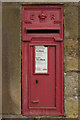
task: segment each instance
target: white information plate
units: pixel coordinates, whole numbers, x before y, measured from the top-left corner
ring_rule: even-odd
[[[35,73],[47,73],[48,71],[48,48],[44,46],[35,46]]]

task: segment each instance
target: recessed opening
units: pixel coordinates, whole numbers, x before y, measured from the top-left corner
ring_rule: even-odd
[[[38,84],[38,80],[36,80],[36,86]]]
[[[41,30],[37,29],[35,30],[27,30],[27,34],[28,33],[32,34],[30,33],[34,34],[38,33],[38,34],[51,33],[59,33],[59,30],[53,29],[55,30],[43,29],[39,29]]]

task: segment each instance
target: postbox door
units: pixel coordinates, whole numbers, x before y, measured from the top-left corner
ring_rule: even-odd
[[[48,46],[34,45],[36,46],[31,46],[30,49],[30,72],[31,70],[30,74],[29,91],[29,102],[30,108],[35,108],[39,107],[42,108],[49,107],[47,108],[51,107],[49,108],[54,107],[56,107],[56,100],[55,96],[56,98],[55,92],[56,94],[55,87],[56,80],[55,77],[55,67],[56,69],[55,63],[56,65],[55,60],[56,60],[55,53],[55,46]]]

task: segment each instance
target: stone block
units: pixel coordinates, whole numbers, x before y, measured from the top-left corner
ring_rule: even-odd
[[[69,71],[78,71],[78,56],[73,57],[69,56],[65,56],[64,59],[64,68],[66,72]]]
[[[68,97],[73,97],[74,95],[74,97],[78,96],[78,73],[76,72],[67,72],[69,73],[65,73],[64,76],[64,95],[66,100]]]
[[[20,23],[21,19],[21,15],[19,6],[15,5],[8,5],[10,6],[3,5],[2,8],[2,41],[3,47],[2,45],[3,49],[2,54],[3,59],[2,57],[3,62],[2,67],[3,67],[2,72],[2,78],[3,78],[2,83],[3,87],[2,85],[2,104],[3,102],[2,106],[3,114],[20,114],[21,112],[21,37],[20,33],[21,21]]]
[[[74,6],[69,5],[69,4],[68,2],[67,6],[65,2],[64,9],[64,39],[69,38],[74,39],[72,38],[77,38],[78,36],[78,6],[72,5]]]
[[[78,40],[76,38],[75,40],[71,39],[66,39],[64,42],[64,56],[69,56],[73,57],[78,56]]]
[[[73,97],[71,97],[65,100],[65,113],[66,117],[71,118],[77,118],[78,116],[78,98],[76,97],[77,98]]]

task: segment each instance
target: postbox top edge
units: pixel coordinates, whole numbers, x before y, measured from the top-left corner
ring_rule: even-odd
[[[43,7],[48,8],[50,9],[51,8],[55,9],[54,8],[56,8],[56,9],[61,8],[62,10],[63,6],[60,4],[58,4],[54,5],[56,4],[52,5],[48,5],[40,4],[42,5],[37,4],[37,5],[32,6],[34,5],[22,5],[23,8],[27,9],[31,8],[29,9],[41,8],[45,8]]]

